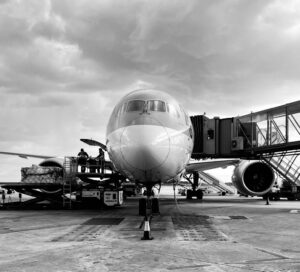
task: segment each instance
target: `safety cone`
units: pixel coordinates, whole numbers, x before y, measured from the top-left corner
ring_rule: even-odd
[[[146,219],[144,223],[144,234],[142,238],[140,239],[143,240],[152,240],[153,238],[152,236],[151,238],[150,229],[150,225],[148,219]]]

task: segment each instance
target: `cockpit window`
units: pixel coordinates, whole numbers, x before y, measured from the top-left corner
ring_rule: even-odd
[[[184,109],[180,104],[179,106],[181,111],[185,119],[186,124],[188,127],[190,123],[190,119],[188,115]]]
[[[145,101],[141,100],[132,100],[134,101],[129,101],[128,104],[127,108],[127,112],[140,111],[142,112],[144,109],[145,105]]]
[[[127,103],[124,103],[121,108],[121,113],[124,113],[126,111]]]
[[[180,118],[180,115],[178,110],[175,106],[171,104],[167,104],[167,110],[171,116],[176,118]]]
[[[148,103],[149,111],[153,111],[166,112],[166,106],[164,102],[159,100],[152,100],[148,101]]]
[[[117,117],[119,117],[124,113],[126,109],[127,103],[124,103],[123,105],[119,107],[117,114]]]

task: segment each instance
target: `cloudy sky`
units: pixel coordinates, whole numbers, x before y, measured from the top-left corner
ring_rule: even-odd
[[[92,138],[105,142],[106,123],[116,101],[131,90],[142,87],[156,88],[167,91],[178,99],[190,114],[204,114],[208,116],[233,117],[300,99],[300,1],[222,0],[157,1],[111,0],[66,1],[34,0],[1,0],[0,5],[0,150],[5,151],[52,155],[75,155],[82,146],[79,138]],[[20,181],[20,166],[27,166],[39,161],[2,155],[0,159],[0,181]],[[88,152],[95,152],[87,147]]]

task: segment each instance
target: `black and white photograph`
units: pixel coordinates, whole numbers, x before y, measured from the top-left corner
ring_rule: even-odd
[[[299,272],[300,266],[300,0],[10,0],[1,0],[0,8],[0,271],[30,272],[35,271],[131,271],[276,272]]]

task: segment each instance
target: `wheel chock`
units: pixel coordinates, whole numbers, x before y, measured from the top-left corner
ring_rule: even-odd
[[[148,220],[144,222],[144,234],[142,238],[140,239],[143,240],[153,240],[153,237],[151,237],[150,230],[150,225]]]

